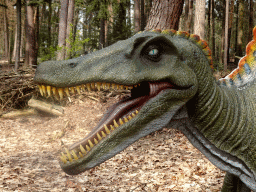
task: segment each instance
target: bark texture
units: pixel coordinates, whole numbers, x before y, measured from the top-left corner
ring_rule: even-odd
[[[64,46],[65,48],[65,42],[66,36],[67,24],[68,8],[69,0],[61,0],[61,6],[60,15],[59,28],[58,45],[61,49],[58,53],[57,56],[57,60],[64,60],[65,58],[65,51]]]
[[[158,0],[154,0],[153,3],[150,13],[150,15],[145,29],[147,30],[154,29],[162,29],[160,30],[167,29],[173,29],[178,30],[180,17],[182,13],[183,8],[184,0],[164,0],[166,1]]]
[[[205,4],[206,4],[205,0],[196,0],[195,11],[194,29],[194,34],[200,35],[199,36],[203,39],[205,39]]]

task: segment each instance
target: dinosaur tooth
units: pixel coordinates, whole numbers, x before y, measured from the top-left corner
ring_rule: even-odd
[[[126,122],[130,121],[125,117],[124,116],[124,121]]]
[[[69,88],[64,88],[64,91],[68,97],[70,97]]]
[[[87,144],[86,147],[87,151],[90,151],[90,148]]]
[[[72,94],[75,94],[75,90],[74,87],[70,87],[70,90]]]
[[[61,157],[60,157],[62,161],[64,164],[67,163],[67,159],[66,155],[62,152],[61,153]]]
[[[80,149],[82,153],[86,154],[87,153],[83,146],[80,144]]]
[[[102,84],[102,88],[105,89],[106,89],[106,83],[104,81]]]
[[[133,112],[132,115],[134,118],[136,116]]]
[[[129,115],[128,118],[130,120],[133,118]]]
[[[129,87],[127,86],[125,86],[125,88],[127,91]]]
[[[116,127],[117,128],[119,126],[115,120],[113,120],[115,128]]]
[[[140,112],[137,110],[134,112],[137,114]]]
[[[124,90],[124,85],[120,85],[120,89],[123,90]]]
[[[83,157],[82,153],[80,151],[79,153],[80,157]]]
[[[81,85],[81,88],[84,93],[85,91],[85,85]]]
[[[106,137],[106,134],[102,131],[101,130],[102,137]]]
[[[101,87],[101,83],[98,82],[96,83],[98,91],[100,91]]]
[[[63,88],[58,88],[58,91],[60,98],[61,101],[63,98],[63,93],[64,95]]]
[[[104,126],[104,127],[107,134],[110,134],[110,131],[106,125],[105,123]]]
[[[97,144],[98,144],[98,142],[96,138],[94,138],[94,143]]]
[[[73,149],[71,152],[75,160],[78,160],[78,158],[75,152],[74,151]]]
[[[114,130],[114,128],[111,124],[110,126],[111,130]]]
[[[91,140],[88,140],[88,142],[91,148],[94,147],[93,142],[92,144]]]
[[[99,134],[98,132],[97,135],[97,136],[99,140],[102,140],[102,138]]]
[[[112,89],[115,89],[115,83],[112,83]]]
[[[89,83],[87,83],[86,86],[89,92],[90,90],[91,92],[91,88]]]
[[[76,86],[77,93],[80,95],[81,94],[80,87],[81,86]]]
[[[95,83],[91,83],[91,86],[94,91],[95,88]]]
[[[105,84],[107,85],[107,89],[110,89],[110,83]]]
[[[65,150],[67,154],[68,159],[71,163],[73,161],[72,157],[68,149],[66,147]]]
[[[58,100],[57,92],[57,88],[55,87],[53,87],[52,90],[52,92],[56,100]]]
[[[41,87],[42,89],[43,95],[47,96],[46,95],[46,87],[43,85]]]
[[[46,86],[48,96],[51,96],[51,86]]]
[[[116,88],[118,91],[119,89],[119,85],[117,83]]]
[[[38,85],[39,90],[41,95],[43,96],[43,92],[41,87],[42,86]]]
[[[121,118],[119,120],[121,126],[123,123],[123,122]]]

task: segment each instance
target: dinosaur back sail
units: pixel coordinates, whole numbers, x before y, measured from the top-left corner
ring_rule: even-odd
[[[238,64],[238,67],[235,69],[228,75],[224,78],[220,79],[221,84],[231,87],[230,86],[242,87],[246,85],[254,80],[256,75],[256,31],[256,27],[254,27],[253,32],[253,40],[249,42],[246,48],[246,55],[242,58],[240,60]]]

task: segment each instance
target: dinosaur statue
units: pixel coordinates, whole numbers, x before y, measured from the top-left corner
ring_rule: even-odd
[[[222,192],[239,192],[256,191],[256,118],[255,114],[256,108],[256,69],[256,26],[253,31],[253,40],[247,45],[246,56],[240,60],[238,68],[224,78],[217,81],[213,77],[211,68],[212,64],[211,52],[206,42],[195,35],[173,30],[155,30],[141,32],[126,40],[120,41],[106,48],[79,58],[62,61],[49,61],[41,63],[37,69],[34,80],[38,84],[41,94],[45,96],[53,96],[60,99],[73,93],[79,93],[85,90],[99,90],[112,88],[131,90],[131,95],[124,98],[109,108],[100,122],[84,139],[62,150],[60,160],[60,165],[67,174],[78,174],[96,166],[120,152],[140,138],[165,127],[175,127],[183,132],[192,144],[197,148],[216,166],[226,172]]]

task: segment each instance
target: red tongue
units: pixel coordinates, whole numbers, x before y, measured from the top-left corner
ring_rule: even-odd
[[[175,87],[171,84],[167,82],[149,82],[150,92],[150,97],[157,95],[158,93],[164,89],[171,88]]]

